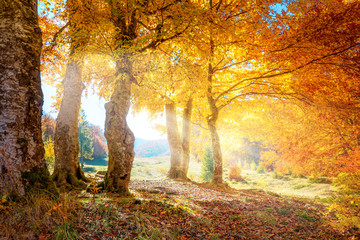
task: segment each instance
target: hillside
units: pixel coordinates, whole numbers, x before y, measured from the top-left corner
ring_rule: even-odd
[[[147,157],[164,156],[169,155],[169,146],[167,140],[167,139],[154,140],[136,139],[135,142],[135,149],[134,147],[136,157]]]

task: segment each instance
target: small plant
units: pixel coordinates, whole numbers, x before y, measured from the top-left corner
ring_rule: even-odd
[[[92,201],[95,202],[95,198],[96,194],[98,194],[102,188],[102,186],[99,186],[95,176],[91,176],[91,174],[88,178],[90,181],[89,188],[88,186],[88,191],[92,196]]]
[[[167,173],[168,169],[165,167],[157,167],[157,168],[161,173],[165,175]]]
[[[289,210],[285,209],[278,209],[278,212],[281,214],[289,214]]]
[[[315,220],[316,222],[316,218],[307,214],[306,211],[304,211],[299,215],[298,216],[306,220],[314,222]]]
[[[69,222],[65,221],[64,222],[53,230],[54,234],[55,234],[54,239],[57,240],[67,240],[78,239],[75,229],[72,223],[73,222]]]

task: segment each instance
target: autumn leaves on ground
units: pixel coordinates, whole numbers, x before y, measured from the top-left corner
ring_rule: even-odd
[[[2,220],[2,237],[9,238],[14,237],[20,239],[148,239],[317,239],[355,239],[355,230],[341,231],[331,225],[336,223],[336,219],[332,214],[328,214],[324,205],[309,200],[283,196],[257,189],[237,190],[228,188],[224,189],[214,189],[207,185],[165,179],[161,180],[133,180],[129,187],[136,198],[120,198],[116,195],[98,194],[94,192],[65,194],[58,201],[52,201],[44,197],[39,196],[20,203],[2,201],[0,212],[7,218]]]
[[[1,220],[2,237],[24,239],[186,239],[359,239],[355,228],[340,229],[335,214],[327,208],[336,190],[327,181],[318,183],[312,180],[285,175],[282,179],[276,179],[272,173],[258,173],[254,170],[244,169],[242,174],[245,178],[240,182],[230,180],[229,185],[234,188],[214,188],[211,184],[167,179],[163,172],[169,165],[168,157],[149,158],[135,159],[130,187],[133,197],[122,197],[112,194],[100,193],[97,188],[89,188],[88,192],[74,192],[62,195],[60,199],[54,201],[45,196],[38,195],[17,203],[3,199],[0,206],[0,213],[6,217]],[[105,168],[101,165],[96,165],[89,160],[85,162],[85,168],[95,171],[90,176],[93,181],[100,181],[104,171],[95,172]],[[195,173],[204,168],[201,163],[191,164],[190,175],[197,177]],[[273,182],[282,187],[281,195],[269,190]],[[312,192],[311,197],[303,198],[305,188]],[[228,168],[224,177],[228,180]]]

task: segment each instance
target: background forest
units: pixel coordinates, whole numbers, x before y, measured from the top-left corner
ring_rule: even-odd
[[[358,116],[360,89],[360,2],[349,0],[303,1],[269,0],[253,1],[231,0],[208,1],[176,0],[45,0],[38,1],[4,0],[0,11],[0,70],[1,74],[0,98],[0,172],[1,212],[7,216],[0,223],[6,237],[14,236],[20,223],[15,212],[26,214],[35,210],[34,218],[20,228],[29,238],[90,239],[96,236],[101,239],[125,238],[130,239],[301,239],[309,237],[313,239],[357,239],[360,235],[360,120]],[[130,110],[135,114],[146,112],[153,120],[164,115],[167,123],[156,127],[167,136],[167,141],[144,141],[135,137],[126,120]],[[270,191],[265,183],[261,189],[260,179],[280,185],[287,181],[297,183],[291,188],[301,191],[313,183],[332,184],[331,192],[321,199],[286,198]],[[104,130],[90,123],[81,108],[82,96],[91,92],[106,101]],[[41,81],[56,87],[57,93],[53,107],[58,113],[56,120],[42,111]],[[105,168],[88,167],[91,161]],[[50,221],[48,229],[40,227]],[[44,211],[36,208],[46,204]],[[151,166],[158,164],[155,171]],[[156,156],[160,158],[141,159]]]

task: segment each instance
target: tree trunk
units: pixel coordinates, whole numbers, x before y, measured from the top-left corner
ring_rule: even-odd
[[[55,165],[54,172],[52,177],[58,186],[80,187],[84,187],[86,179],[83,172],[80,167],[79,162],[79,158],[78,122],[81,103],[81,97],[84,86],[81,77],[81,64],[75,60],[71,60],[67,65],[66,74],[63,82],[64,92],[59,112],[56,123],[55,138]]]
[[[182,135],[182,139],[183,159],[183,171],[185,175],[186,177],[187,175],[189,166],[190,158],[190,147],[191,127],[191,123],[192,103],[193,99],[191,97],[188,101],[183,113],[183,118]]]
[[[81,167],[83,170],[84,167],[83,156],[81,156]]]
[[[40,72],[40,56],[42,44],[41,37],[41,31],[39,27],[37,15],[37,0],[31,0],[25,1],[17,0],[2,0],[0,6],[0,100],[0,195],[6,195],[10,194],[23,195],[34,189],[40,189],[57,194],[57,191],[51,179],[45,163],[41,129],[41,121],[43,98],[41,87]]]
[[[117,78],[114,91],[109,102],[105,104],[106,113],[105,130],[105,134],[108,144],[109,155],[108,170],[105,177],[104,186],[105,189],[112,192],[116,192],[122,195],[129,195],[128,185],[130,180],[130,175],[135,154],[134,149],[134,143],[135,139],[134,135],[128,126],[126,118],[130,107],[131,88],[132,70],[132,63],[129,58],[130,56],[124,56],[117,61],[116,60]]]
[[[169,170],[168,177],[172,179],[180,178],[181,179],[186,179],[186,175],[184,171],[183,156],[183,151],[177,124],[175,104],[171,103],[172,104],[166,104],[166,122],[167,134],[170,151],[170,161],[171,165]]]
[[[220,141],[217,131],[216,126],[216,122],[217,116],[216,118],[212,118],[208,121],[208,125],[211,135],[212,147],[214,162],[214,172],[213,176],[212,183],[217,184],[221,184],[223,181],[223,172],[222,159],[222,155]]]
[[[210,108],[211,114],[208,119],[207,123],[208,123],[209,130],[211,134],[212,146],[213,155],[214,159],[214,173],[212,181],[213,184],[220,184],[223,182],[222,175],[223,170],[222,163],[222,157],[220,141],[217,131],[216,127],[216,123],[218,118],[219,111],[216,105],[216,102],[213,96],[212,86],[214,71],[213,67],[211,62],[213,58],[215,45],[214,44],[212,38],[210,38],[210,61],[208,65],[208,91],[207,95],[208,103]]]

